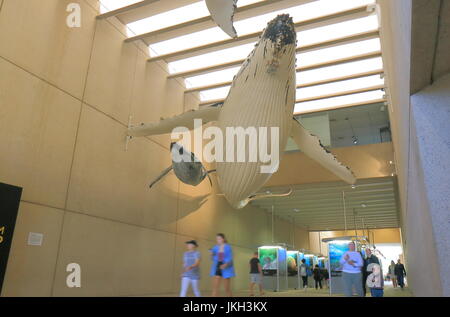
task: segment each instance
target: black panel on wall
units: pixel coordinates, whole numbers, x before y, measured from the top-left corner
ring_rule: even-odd
[[[11,245],[18,211],[22,192],[22,188],[0,183],[0,293],[2,288]]]

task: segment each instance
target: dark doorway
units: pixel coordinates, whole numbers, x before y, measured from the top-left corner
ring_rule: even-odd
[[[2,288],[12,241],[19,206],[22,192],[22,188],[6,184],[0,183],[0,293]]]

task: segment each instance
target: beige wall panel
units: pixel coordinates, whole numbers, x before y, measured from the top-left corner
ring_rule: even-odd
[[[237,210],[233,209],[222,196],[217,196],[218,186],[214,175],[212,175],[213,183],[212,189],[207,179],[196,187],[190,186],[180,183],[179,214],[178,216],[177,233],[181,234],[209,240],[214,240],[216,234],[220,232],[225,233],[230,243],[244,247],[253,249],[262,244],[266,244],[271,242],[271,225],[267,214],[262,210],[249,205],[243,209]]]
[[[252,206],[248,206],[240,210],[234,210],[230,208],[229,212],[233,215],[234,223],[232,227],[227,231],[230,241],[240,246],[255,250],[258,246],[269,243],[271,241],[270,230],[270,224],[268,221],[267,212]]]
[[[357,178],[369,178],[390,176],[393,168],[389,165],[389,161],[394,160],[393,148],[392,143],[381,143],[379,144],[374,144],[331,149],[338,159],[338,160],[352,169]],[[292,184],[299,184],[338,181],[338,177],[322,167],[317,163],[300,152],[287,153],[282,159],[279,171],[269,180],[267,186],[278,186]]]
[[[124,43],[125,36],[120,33],[115,27],[105,20],[97,21],[97,23],[91,61],[87,80],[86,91],[84,101],[116,119],[124,124],[128,124],[132,94],[134,82],[134,76],[138,49],[133,43]]]
[[[125,151],[125,141],[126,127],[122,125],[89,106],[84,104],[81,118],[71,181],[69,189],[68,209],[92,215],[146,227],[167,230],[174,230],[177,210],[177,195],[178,181],[172,172],[153,188],[148,188],[149,183],[171,164],[169,152],[147,139],[143,138],[134,139],[128,146],[128,151]]]
[[[209,240],[213,239],[218,232],[222,232],[226,234],[232,228],[234,223],[232,211],[224,197],[217,196],[217,182],[214,182],[212,189],[207,179],[196,187],[180,183],[179,204],[179,210],[177,226],[177,233]]]
[[[309,232],[305,230],[298,228],[296,228],[295,233],[294,242],[295,240],[294,249],[310,249],[310,245]]]
[[[166,118],[180,114],[184,112],[184,105],[185,101],[184,94],[184,88],[178,80],[167,80],[168,72],[158,63],[147,63],[148,55],[139,51],[137,57],[137,61],[135,77],[135,83],[132,97],[131,108],[132,124],[137,125],[141,123],[157,122],[162,118]],[[151,138],[168,149],[171,142],[169,134],[160,136],[152,136]]]
[[[292,223],[290,223],[280,218],[275,217],[274,234],[274,242],[277,243],[285,243],[292,244],[292,239],[293,227]]]
[[[165,256],[169,250],[173,250],[175,245],[175,236],[172,234],[74,213],[67,212],[64,222],[54,290],[54,296],[124,296],[143,295],[158,292],[170,292],[172,287],[173,261],[172,256]],[[71,263],[78,263],[81,267],[81,288],[67,288],[66,283],[67,274],[66,266]]]
[[[22,199],[62,208],[64,207],[76,133],[80,110],[81,102],[4,60],[0,60],[0,133],[1,137],[0,148],[0,153],[8,153],[8,155],[0,155],[0,181],[13,184],[24,188]]]
[[[85,2],[93,8],[98,15],[100,12],[100,5],[99,0],[84,0],[84,2]]]
[[[95,23],[95,11],[84,2],[80,2],[82,22],[80,29],[67,27],[66,20],[69,14],[66,9],[71,0],[14,0],[4,2],[0,16],[0,56],[4,57],[75,96],[81,99],[83,93],[91,49]]]
[[[315,253],[320,253],[321,249],[321,244],[318,232],[310,232],[309,235],[310,246],[310,250]],[[324,251],[323,246],[327,244],[322,243],[322,251],[323,249]]]
[[[2,296],[50,296],[52,287],[55,270],[57,252],[63,217],[63,211],[51,208],[22,202],[19,211],[17,220],[3,288],[2,292]],[[29,232],[41,233],[44,234],[42,246],[29,246],[27,243]]]

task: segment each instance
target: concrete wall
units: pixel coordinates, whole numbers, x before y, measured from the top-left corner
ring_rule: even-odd
[[[442,81],[410,98],[410,75],[412,0],[391,1],[387,0],[376,0],[380,4],[381,20],[381,34],[384,66],[387,74],[386,78],[393,138],[398,176],[401,207],[402,239],[408,275],[408,282],[414,295],[419,296],[449,296],[448,241],[449,218],[448,185],[449,140],[448,136],[449,118],[449,91],[448,78]],[[424,27],[422,32],[429,33]],[[433,50],[424,46],[425,50]]]
[[[412,4],[411,0],[402,0],[398,1],[384,0],[376,0],[379,5],[381,43],[383,54],[383,61],[385,73],[385,81],[387,85],[386,93],[389,103],[389,111],[392,135],[395,153],[395,162],[398,176],[400,203],[402,207],[401,220],[404,216],[404,212],[407,198],[407,178],[409,166],[409,139],[410,113],[410,67],[411,45],[411,12]],[[404,235],[407,229],[403,226],[402,231]]]
[[[415,294],[421,296],[450,296],[450,276],[448,260],[450,256],[450,172],[450,136],[448,132],[450,125],[450,73],[438,80],[432,85],[412,96],[411,101],[412,114],[410,166],[409,183],[410,183],[407,210],[408,242],[410,247],[408,253],[410,274],[414,277],[413,282]],[[431,273],[426,276],[420,273],[425,270]],[[431,258],[435,260],[426,263],[422,260]]]
[[[183,83],[167,79],[166,64],[148,63],[146,49],[132,43],[124,44],[125,29],[113,19],[96,21],[97,5],[95,0],[80,0],[82,15],[82,28],[66,27],[67,6],[72,0],[0,0],[0,125],[0,181],[20,186],[24,189],[2,295],[7,296],[114,296],[146,295],[177,292],[184,241],[194,238],[198,240],[205,256],[202,265],[203,289],[209,289],[207,249],[213,246],[216,232],[225,232],[234,248],[237,277],[233,283],[235,288],[247,288],[248,258],[258,245],[272,243],[271,216],[253,207],[237,211],[231,209],[222,197],[216,195],[217,183],[211,188],[207,181],[195,189],[181,184],[172,174],[150,191],[147,183],[170,164],[168,136],[134,139],[125,152],[125,135],[130,114],[135,122],[153,121],[196,107],[198,101],[193,95],[185,100]],[[292,227],[290,223],[276,218],[274,241],[290,243],[295,236],[295,246],[309,248],[309,233]],[[66,285],[66,265],[74,262],[80,264],[82,271],[82,288],[69,290]],[[27,246],[28,232],[44,233],[43,246]]]

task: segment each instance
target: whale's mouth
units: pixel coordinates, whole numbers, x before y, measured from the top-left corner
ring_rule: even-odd
[[[281,47],[292,44],[296,44],[296,33],[292,17],[289,16],[289,14],[283,14],[278,16],[270,22],[264,32],[263,37],[268,39],[274,43],[279,47]]]

